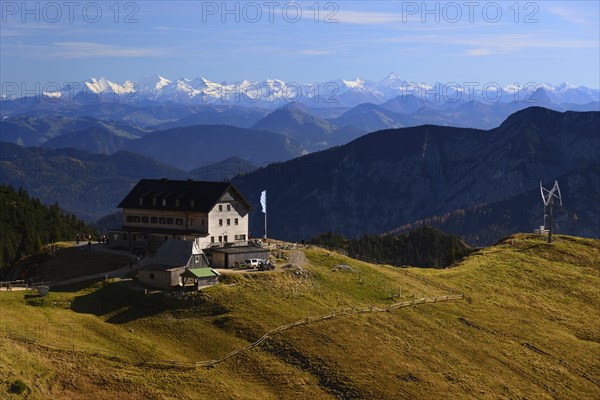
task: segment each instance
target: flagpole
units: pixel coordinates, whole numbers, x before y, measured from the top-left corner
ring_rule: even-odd
[[[265,240],[267,237],[267,213],[265,209],[265,215],[264,219],[265,225],[264,234]]]

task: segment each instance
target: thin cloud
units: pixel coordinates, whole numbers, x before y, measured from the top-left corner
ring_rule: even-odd
[[[491,49],[483,48],[480,48],[476,49],[472,49],[465,51],[465,53],[463,54],[470,56],[485,56],[490,55],[493,53],[489,50]]]
[[[337,20],[341,23],[364,25],[376,25],[406,22],[406,21],[401,14],[393,13],[366,12],[350,11],[338,11],[332,18]]]
[[[54,24],[48,24],[41,23],[37,24],[3,24],[2,29],[0,29],[0,37],[9,37],[32,36],[47,35],[51,33],[60,33],[61,29],[58,25]]]
[[[155,57],[167,54],[164,50],[152,48],[140,48],[126,47],[115,45],[92,42],[54,42],[53,45],[57,48],[54,54],[60,56],[68,58],[94,58],[98,57],[117,58],[146,57]]]
[[[587,27],[592,25],[595,21],[597,25],[597,15],[592,17],[579,11],[573,9],[569,9],[555,6],[556,7],[550,7],[548,11],[564,20],[578,25]]]
[[[490,35],[474,37],[470,36],[416,35],[407,35],[392,38],[382,39],[382,41],[390,43],[407,43],[425,45],[429,44],[434,45],[441,44],[466,47],[465,54],[475,56],[514,52],[524,50],[536,48],[542,48],[546,49],[557,48],[577,49],[586,48],[597,48],[597,42],[583,40],[555,39],[549,40],[547,36],[537,37],[539,36],[516,34],[502,34],[498,35]]]
[[[317,49],[306,49],[308,50],[303,50],[299,52],[300,54],[305,55],[327,55],[331,53],[327,50]]]
[[[192,28],[173,27],[165,26],[157,26],[152,28],[152,29],[160,31],[173,32],[180,32],[198,34],[206,34],[207,30],[205,28],[204,30]]]

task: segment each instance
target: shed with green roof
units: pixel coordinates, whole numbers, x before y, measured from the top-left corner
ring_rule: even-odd
[[[204,287],[216,285],[218,282],[219,273],[210,268],[188,268],[180,275],[183,281],[184,286],[192,285],[196,286],[198,290]]]

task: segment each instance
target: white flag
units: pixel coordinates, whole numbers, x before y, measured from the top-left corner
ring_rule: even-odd
[[[266,194],[266,190],[261,192],[260,202],[262,207],[262,212],[265,213],[266,213],[267,203]]]

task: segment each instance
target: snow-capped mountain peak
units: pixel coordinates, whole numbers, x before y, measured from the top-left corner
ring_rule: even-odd
[[[346,87],[351,88],[360,88],[364,87],[365,81],[360,79],[361,78],[356,78],[356,80],[342,80],[343,83]]]
[[[278,107],[291,101],[310,102],[315,106],[320,106],[318,102],[322,100],[321,106],[351,107],[364,103],[381,104],[396,97],[410,95],[422,98],[432,98],[444,100],[443,96],[467,98],[466,91],[477,101],[483,101],[482,84],[471,93],[472,89],[458,86],[447,88],[441,83],[430,84],[402,79],[398,73],[392,72],[380,81],[371,81],[359,78],[353,80],[339,79],[325,82],[304,84],[276,79],[267,79],[256,81],[215,82],[204,77],[171,79],[162,75],[151,75],[136,81],[128,80],[122,83],[110,80],[104,77],[97,78],[93,77],[73,85],[67,84],[58,91],[48,90],[41,94],[48,98],[70,98],[82,91],[98,94],[129,97],[133,94],[137,100],[169,101],[193,104],[239,102],[249,101],[253,106]],[[574,85],[565,82],[558,85],[545,84],[512,84],[499,89],[494,86],[485,88],[489,99],[490,92],[496,91],[502,102],[525,99],[540,90],[554,103],[586,104],[600,101],[600,90]],[[444,93],[432,94],[443,89]],[[3,93],[3,99],[10,98]]]

